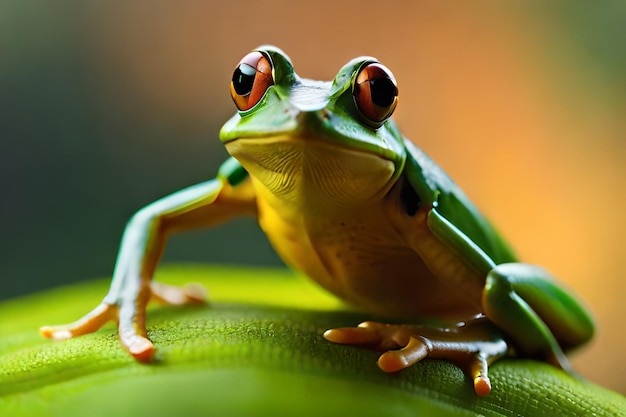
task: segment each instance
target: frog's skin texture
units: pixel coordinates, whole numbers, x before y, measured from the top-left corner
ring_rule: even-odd
[[[381,351],[378,366],[387,373],[401,370],[426,357],[443,358],[459,364],[471,378],[477,395],[487,395],[492,388],[487,374],[489,364],[507,354],[540,358],[566,370],[572,370],[563,352],[590,340],[594,330],[592,319],[567,290],[542,268],[518,262],[507,245],[452,180],[423,152],[402,136],[390,117],[397,103],[397,88],[392,73],[372,57],[359,57],[347,63],[330,83],[303,79],[296,74],[288,57],[276,47],[264,46],[245,56],[235,70],[230,89],[238,111],[222,128],[219,137],[232,157],[220,167],[216,178],[172,194],[140,210],[127,224],[110,288],[101,305],[73,324],[41,328],[42,335],[56,339],[65,339],[94,331],[110,320],[118,321],[121,344],[139,361],[150,361],[156,349],[147,337],[145,325],[146,306],[151,297],[174,305],[204,301],[204,292],[196,287],[179,288],[151,281],[169,234],[186,230],[211,226],[241,216],[254,216],[283,261],[360,310],[405,323],[423,323],[426,318],[454,324],[438,328],[420,325],[366,322],[354,327],[327,330],[323,337],[335,343],[364,346]]]

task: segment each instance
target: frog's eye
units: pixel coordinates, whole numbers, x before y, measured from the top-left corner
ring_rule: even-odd
[[[267,89],[273,84],[272,67],[268,58],[260,52],[254,51],[245,56],[240,62],[234,72],[230,86],[231,96],[237,108],[241,111],[245,111],[250,109],[258,103],[264,95]]]
[[[373,62],[361,68],[356,78],[353,88],[353,95],[357,108],[367,121],[375,127],[380,126],[383,122],[389,118],[395,109],[397,103],[398,89],[394,78],[392,74],[386,67],[379,63]]]

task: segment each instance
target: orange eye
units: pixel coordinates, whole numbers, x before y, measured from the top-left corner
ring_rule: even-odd
[[[245,56],[240,62],[234,72],[230,86],[231,96],[237,108],[241,111],[245,111],[250,109],[258,103],[264,95],[269,86],[274,85],[272,74],[272,67],[267,57],[260,52],[254,51]]]
[[[353,96],[357,107],[363,116],[375,126],[380,126],[383,122],[389,118],[395,109],[397,103],[398,89],[394,77],[386,67],[379,63],[370,63],[362,68],[356,78],[353,90]]]

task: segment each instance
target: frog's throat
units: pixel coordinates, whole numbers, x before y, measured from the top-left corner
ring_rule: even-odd
[[[231,141],[225,144],[229,153],[236,158],[251,175],[261,192],[270,194],[282,203],[303,207],[357,207],[383,198],[397,180],[397,176],[394,162],[377,154],[306,135],[296,135],[290,134],[267,137],[242,138]]]

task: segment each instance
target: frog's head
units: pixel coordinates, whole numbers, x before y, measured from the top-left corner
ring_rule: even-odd
[[[336,192],[345,194],[345,188],[354,190],[347,198],[356,201],[387,191],[399,176],[405,163],[406,153],[401,134],[390,118],[396,106],[398,91],[394,77],[389,70],[372,57],[359,57],[348,62],[337,74],[331,83],[300,78],[295,72],[291,61],[280,49],[270,46],[263,46],[246,55],[235,69],[230,88],[238,112],[221,128],[220,138],[228,150],[253,176],[275,192],[286,193],[289,189],[314,177],[320,182],[322,177],[336,184],[331,187]]]

